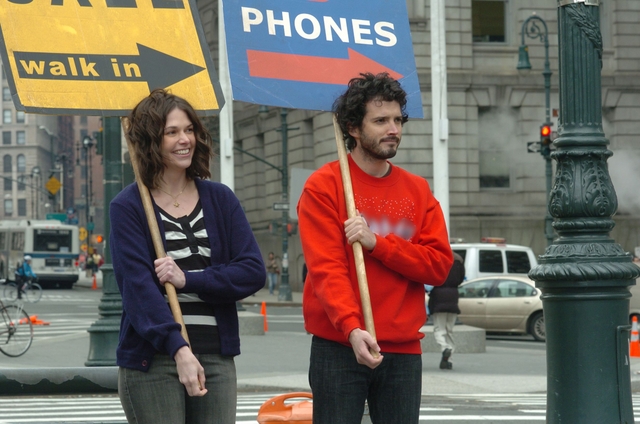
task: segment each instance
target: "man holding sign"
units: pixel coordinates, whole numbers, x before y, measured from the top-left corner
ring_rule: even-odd
[[[441,285],[453,264],[444,217],[424,178],[414,175],[388,162],[395,155],[401,140],[403,126],[408,117],[405,111],[406,93],[397,81],[385,74],[362,74],[359,78],[352,79],[345,93],[335,101],[334,111],[350,153],[348,161],[358,215],[349,218],[338,162],[328,163],[313,174],[306,183],[298,205],[299,227],[308,274],[304,289],[303,308],[306,330],[314,335],[311,348],[309,379],[314,399],[313,424],[360,424],[367,400],[373,423],[418,423],[422,374],[420,329],[426,320],[423,284]],[[377,336],[366,330],[364,315],[365,303],[360,294],[352,246],[356,242],[362,245],[369,282],[370,303]]]

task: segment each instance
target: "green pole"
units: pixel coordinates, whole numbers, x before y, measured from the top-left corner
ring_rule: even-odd
[[[551,126],[550,101],[551,73],[549,58],[549,49],[548,28],[545,20],[536,15],[532,15],[523,22],[521,33],[522,38],[517,69],[530,70],[531,66],[529,62],[528,49],[525,43],[525,37],[533,39],[538,39],[544,44],[545,58],[543,73],[545,93],[545,124]],[[550,154],[550,150],[541,145],[541,153],[545,161],[546,193],[546,200],[548,205],[550,198],[550,194],[552,186],[552,166]],[[547,246],[552,243],[554,237],[552,223],[552,218],[547,208],[545,216],[545,236],[547,240]],[[542,25],[541,29],[538,24]]]
[[[547,340],[547,424],[571,424],[634,423],[631,397],[629,355],[629,288],[640,274],[640,269],[632,263],[632,256],[608,236],[615,224],[612,218],[617,209],[617,197],[608,172],[607,160],[612,154],[607,148],[608,142],[602,130],[601,82],[602,42],[599,26],[599,0],[559,0],[558,5],[560,115],[556,151],[550,155],[558,164],[548,207],[554,219],[553,226],[558,236],[540,258],[540,264],[529,273],[542,292]]]
[[[278,301],[292,301],[292,294],[291,287],[289,283],[289,274],[288,269],[289,265],[288,250],[288,210],[282,210],[282,249],[283,253],[282,262],[282,271],[278,297]],[[288,203],[288,135],[287,116],[288,112],[286,108],[281,108],[282,156],[282,199],[283,203]]]
[[[123,188],[123,183],[122,179],[123,171],[121,156],[121,124],[119,118],[110,117],[104,119],[104,176],[105,234],[107,241],[105,245],[105,262],[101,268],[103,276],[103,295],[99,303],[100,318],[87,330],[90,334],[90,345],[88,359],[85,363],[86,366],[111,366],[116,365],[116,349],[118,342],[120,323],[122,312],[122,300],[115,280],[108,240],[110,231],[110,225],[108,207],[111,201]]]

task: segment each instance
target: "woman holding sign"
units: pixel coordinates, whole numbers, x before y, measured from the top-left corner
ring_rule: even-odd
[[[139,178],[150,191],[155,218],[167,256],[157,258],[139,187],[131,184],[115,197],[110,206],[111,235],[110,240],[114,271],[123,302],[123,311],[117,357],[119,369],[118,391],[129,423],[235,423],[236,395],[236,376],[234,356],[239,354],[239,329],[236,302],[263,288],[266,274],[260,251],[238,199],[227,186],[204,180],[210,177],[209,162],[211,156],[210,137],[192,107],[183,99],[162,90],[155,90],[135,107],[129,117],[126,133]],[[163,285],[175,286],[189,341],[181,333],[181,325],[175,321],[167,302]]]

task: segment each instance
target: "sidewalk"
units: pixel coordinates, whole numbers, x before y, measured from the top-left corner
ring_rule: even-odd
[[[275,291],[273,295],[269,294],[269,290],[267,288],[263,288],[254,295],[240,301],[243,305],[247,305],[251,306],[256,304],[261,305],[263,301],[268,306],[295,306],[302,307],[302,292],[292,292],[292,301],[278,300],[279,296],[278,290]]]
[[[544,344],[531,341],[533,345],[525,349],[511,341],[506,341],[486,347],[486,353],[453,354],[452,361],[454,365],[452,370],[439,370],[440,353],[423,353],[422,395],[497,393],[543,393],[547,391],[546,352]],[[255,391],[263,389],[285,391],[310,390],[307,377],[311,336],[304,333],[282,332],[268,332],[264,335],[254,336],[241,336],[242,354],[236,358],[239,388],[244,391]],[[302,306],[302,292],[292,292],[292,301],[279,301],[277,291],[272,296],[266,288],[239,302],[245,306],[255,306],[264,303],[269,307]],[[630,363],[632,392],[640,392],[640,358],[632,357]],[[83,366],[88,350],[88,340],[77,341],[82,345],[73,351],[80,353],[77,366]],[[93,279],[82,272],[77,287],[91,288]],[[100,272],[96,276],[98,289],[102,289],[102,276]]]

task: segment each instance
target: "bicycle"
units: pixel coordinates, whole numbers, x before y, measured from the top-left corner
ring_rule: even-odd
[[[17,357],[23,355],[31,346],[33,339],[33,324],[28,314],[23,308],[22,304],[15,304],[5,305],[0,299],[0,352],[10,357]]]
[[[3,297],[7,300],[12,301],[12,302],[22,298],[22,293],[27,301],[27,302],[34,303],[38,302],[42,296],[42,287],[37,282],[30,278],[25,279],[16,275],[16,281],[8,281],[5,283],[5,287],[3,291]],[[19,286],[21,290],[17,290]]]

